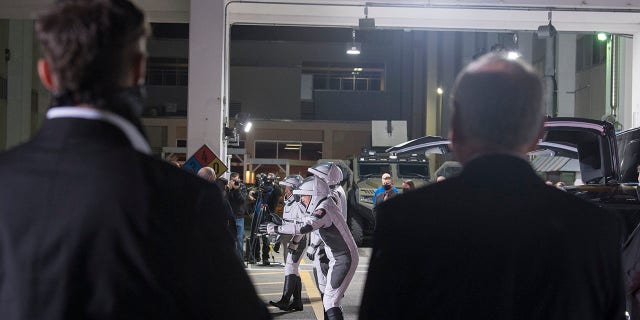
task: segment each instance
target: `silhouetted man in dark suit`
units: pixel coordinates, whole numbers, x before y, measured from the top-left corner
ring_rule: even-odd
[[[127,0],[60,1],[37,20],[36,30],[44,55],[37,65],[42,84],[54,94],[54,107],[49,110],[41,129],[32,140],[0,155],[0,312],[2,320],[37,319],[269,319],[268,311],[258,297],[234,250],[233,240],[225,229],[220,190],[192,174],[150,156],[150,148],[142,132],[137,112],[142,105],[138,87],[143,82],[145,67],[145,45],[148,27],[142,12]]]
[[[587,202],[545,184],[536,174],[525,158],[527,152],[533,149],[542,131],[543,120],[542,85],[539,78],[528,65],[493,53],[470,64],[457,79],[452,96],[452,147],[465,168],[460,175],[391,199],[378,207],[378,220],[371,260],[360,311],[360,319],[600,319],[623,319],[624,301],[620,259],[620,225],[614,216]]]

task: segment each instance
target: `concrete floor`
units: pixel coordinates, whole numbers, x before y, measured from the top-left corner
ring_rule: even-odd
[[[279,300],[282,294],[284,279],[283,257],[282,252],[279,254],[273,252],[276,263],[269,266],[250,265],[246,269],[252,280],[259,295],[267,305],[274,319],[323,319],[323,309],[319,292],[315,285],[312,272],[313,265],[303,259],[300,266],[300,274],[303,286],[302,291],[302,297],[304,305],[304,310],[295,312],[285,312],[271,306],[267,303],[271,300],[275,301]],[[366,275],[371,248],[360,248],[359,253],[360,259],[358,267],[349,287],[342,302],[345,319],[358,319],[358,312]]]

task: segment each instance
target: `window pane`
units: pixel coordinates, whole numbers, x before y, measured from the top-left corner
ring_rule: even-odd
[[[318,75],[314,75],[313,80],[313,89],[316,90],[324,90],[328,88],[327,84],[328,78],[329,77]]]
[[[332,90],[340,90],[340,79],[338,78],[331,78],[329,82],[329,89]]]
[[[354,79],[350,78],[343,78],[342,81],[342,90],[353,90],[354,86]]]
[[[276,158],[277,144],[276,142],[256,142],[255,147],[255,157],[258,158]]]
[[[278,158],[280,159],[284,159],[299,160],[300,156],[300,153],[301,143],[297,142],[279,142],[278,145]]]
[[[356,90],[362,91],[366,91],[367,89],[367,79],[356,79]]]
[[[380,91],[381,87],[380,85],[381,83],[379,79],[371,79],[369,82],[369,90],[372,91]]]
[[[322,157],[322,143],[303,143],[302,145],[301,156],[301,160],[315,161],[321,159]]]

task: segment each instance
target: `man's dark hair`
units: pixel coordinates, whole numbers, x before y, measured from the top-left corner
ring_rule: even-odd
[[[239,177],[239,173],[235,172],[231,172],[230,174],[230,178],[233,179],[237,177]]]
[[[45,59],[49,64],[56,81],[58,91],[53,93],[55,98],[63,101],[53,101],[56,103],[74,105],[83,104],[91,104],[98,107],[104,106],[114,94],[123,89],[120,84],[135,61],[144,55],[144,40],[148,34],[149,27],[145,20],[143,12],[127,0],[68,0],[57,2],[51,9],[39,17],[36,23],[36,31]]]

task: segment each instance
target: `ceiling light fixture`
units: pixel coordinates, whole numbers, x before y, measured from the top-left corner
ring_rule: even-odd
[[[354,28],[352,31],[352,42],[348,43],[347,44],[346,49],[346,53],[350,55],[359,55],[361,52],[361,43],[355,41],[356,39],[356,33]]]

